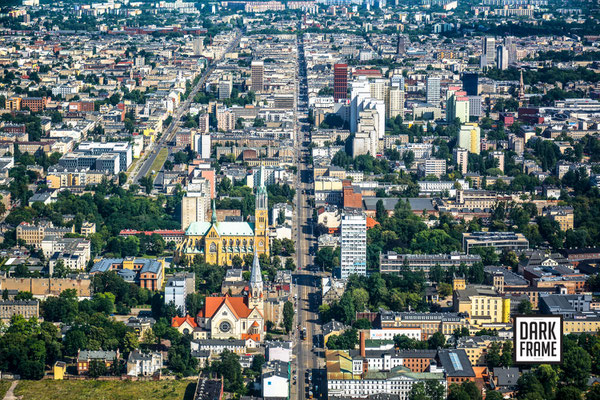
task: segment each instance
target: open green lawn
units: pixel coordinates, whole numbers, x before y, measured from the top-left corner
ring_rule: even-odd
[[[148,172],[147,176],[152,174],[152,171],[155,171],[155,173],[158,173],[162,167],[164,163],[168,157],[168,149],[166,148],[161,148],[161,149],[157,155],[151,166],[150,170]]]
[[[117,400],[174,399],[192,400],[196,384],[195,380],[167,381],[146,381],[142,382],[122,381],[105,381],[87,380],[83,381],[69,380],[58,381],[50,380],[42,380],[40,381],[20,381],[15,390],[15,395],[22,396],[24,400],[45,400],[49,399],[70,400],[87,400],[91,399],[100,400]]]
[[[11,385],[12,381],[0,380],[0,399],[2,399],[5,395]]]

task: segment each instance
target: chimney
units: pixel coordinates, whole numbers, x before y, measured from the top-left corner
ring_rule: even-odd
[[[365,345],[366,333],[363,329],[363,331],[360,331],[360,353],[361,357],[365,358],[366,354],[365,349]]]

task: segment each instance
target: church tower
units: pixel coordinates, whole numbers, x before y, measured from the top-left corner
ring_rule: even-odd
[[[264,167],[261,165],[259,174],[258,185],[256,194],[255,215],[255,226],[254,230],[255,240],[255,250],[258,254],[269,253],[268,219],[268,196],[265,184],[264,183]]]
[[[255,252],[254,257],[253,263],[251,271],[250,284],[248,299],[248,308],[252,309],[256,307],[262,314],[264,310],[263,283],[261,270],[260,266],[258,253]]]

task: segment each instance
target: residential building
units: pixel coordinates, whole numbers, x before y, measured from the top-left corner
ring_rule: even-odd
[[[186,230],[194,223],[204,223],[207,219],[207,212],[210,206],[210,186],[207,180],[201,180],[204,182],[198,182],[191,186],[189,191],[183,196],[181,203],[181,212],[182,230]]]
[[[505,156],[504,152],[502,151],[491,151],[488,156],[491,159],[495,160],[497,163],[497,168],[504,172]]]
[[[169,278],[165,286],[165,304],[173,303],[185,316],[186,312],[186,301],[187,295],[195,292],[195,274],[193,273],[187,273],[179,274]]]
[[[459,134],[458,147],[466,149],[471,153],[476,154],[480,154],[480,129],[478,125],[469,123],[469,124],[462,124]]]
[[[259,93],[264,90],[264,61],[255,60],[251,62],[251,88],[254,92]]]
[[[269,361],[264,364],[262,368],[261,379],[262,395],[263,399],[278,399],[289,398],[290,380],[291,372],[290,367],[291,363],[278,360]]]
[[[423,164],[419,164],[419,172],[422,177],[433,176],[439,178],[446,173],[446,159],[441,159],[432,158],[425,160]]]
[[[16,236],[17,240],[23,240],[26,244],[31,245],[37,248],[41,248],[42,242],[46,236],[52,236],[56,239],[63,238],[68,233],[74,233],[74,227],[55,227],[51,222],[43,224],[33,225],[26,222],[21,222],[16,229]]]
[[[363,367],[363,354],[351,355],[352,351],[344,350],[326,350],[327,392],[329,397],[362,398],[377,394],[396,395],[401,399],[406,399],[414,384],[432,381],[440,383],[446,391],[447,386],[444,373],[434,368],[432,372],[413,372],[401,365],[389,370],[370,370]]]
[[[482,327],[486,324],[495,323],[508,323],[510,319],[510,299],[502,297],[492,286],[480,285],[470,285],[463,289],[454,291],[453,300],[454,311],[460,313],[467,313],[470,317],[470,324]]]
[[[466,94],[466,92],[458,90],[458,91],[448,91],[449,96],[447,102],[446,114],[448,122],[452,122],[459,118],[461,123],[465,123],[469,122],[470,118],[469,99]]]
[[[164,277],[165,259],[152,259],[128,257],[126,258],[108,258],[97,261],[90,270],[91,275],[108,271],[114,271],[126,281],[137,284],[141,287],[153,291],[157,291],[162,289],[164,282]]]
[[[91,298],[92,294],[91,285],[91,280],[89,275],[70,275],[66,278],[13,278],[5,275],[0,277],[0,289],[4,290],[24,292],[28,292],[32,293],[34,297],[44,299],[50,296],[58,297],[64,291],[70,289],[75,289],[78,299]]]
[[[293,343],[288,341],[267,341],[264,343],[265,351],[265,357],[267,361],[276,361],[276,360],[288,363],[292,360],[293,347]]]
[[[441,78],[438,76],[427,76],[426,81],[426,102],[435,106],[438,106],[440,102],[441,88]]]
[[[113,362],[117,362],[119,358],[119,350],[113,351],[106,351],[100,350],[96,351],[86,350],[79,350],[77,357],[77,371],[79,375],[87,375],[89,371],[90,362],[95,361],[103,362],[108,370],[115,363]]]
[[[361,211],[347,211],[342,214],[340,227],[341,233],[341,247],[340,270],[340,275],[342,279],[347,279],[351,274],[366,275],[366,257],[367,253],[366,242],[366,215]]]
[[[574,229],[574,211],[573,207],[569,206],[552,206],[543,208],[542,215],[547,217],[559,224],[561,230],[565,232],[570,229]]]
[[[470,266],[481,261],[481,255],[471,255],[458,253],[444,254],[398,254],[392,251],[384,253],[380,253],[380,272],[383,274],[398,274],[406,267],[416,271],[421,271],[428,273],[434,266],[438,265],[444,269],[453,268],[457,268],[462,264]]]
[[[485,335],[481,336],[466,336],[458,338],[455,349],[464,350],[472,366],[487,366],[487,353],[493,343],[499,343],[501,346],[506,339],[498,336],[492,336]]]
[[[503,251],[504,249],[516,251],[521,250],[525,250],[529,248],[529,242],[522,233],[508,232],[473,232],[469,233],[463,233],[462,248],[468,255],[473,247],[494,247],[497,252]]]
[[[127,375],[136,377],[141,376],[152,376],[156,374],[159,375],[163,365],[163,360],[162,353],[158,352],[142,353],[138,350],[131,351],[127,360]]]
[[[469,328],[469,317],[467,314],[455,313],[440,313],[406,312],[380,311],[378,319],[381,329],[398,328],[420,328],[422,340],[426,340],[436,332],[440,332],[447,336],[453,335],[455,329]]]
[[[86,269],[91,256],[91,243],[89,240],[80,238],[56,238],[53,236],[46,236],[42,241],[41,248],[45,256],[49,261],[49,267],[52,275],[54,267],[59,260],[62,260],[64,266],[70,270],[82,271]]]
[[[5,322],[10,321],[13,315],[20,315],[27,319],[34,318],[32,317],[39,318],[39,300],[0,300],[0,320]],[[2,287],[3,290],[7,288]]]
[[[462,175],[465,175],[468,171],[468,158],[469,150],[464,148],[458,147],[453,148],[453,155],[454,161]]]

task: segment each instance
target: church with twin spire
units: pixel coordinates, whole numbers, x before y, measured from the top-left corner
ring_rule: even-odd
[[[212,202],[212,214],[211,221],[197,221],[190,224],[185,233],[185,239],[176,247],[175,256],[175,262],[192,262],[194,258],[199,256],[206,263],[224,266],[231,266],[236,255],[243,259],[247,254],[269,254],[268,194],[264,182],[264,170],[261,166],[259,186],[256,193],[254,222],[238,221],[217,221],[215,202]]]

